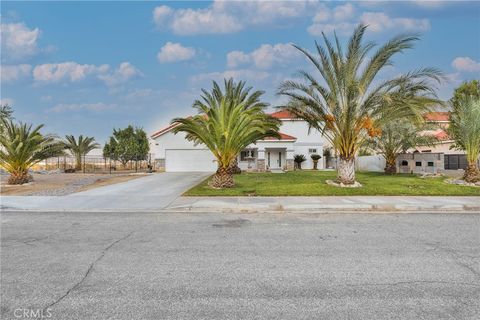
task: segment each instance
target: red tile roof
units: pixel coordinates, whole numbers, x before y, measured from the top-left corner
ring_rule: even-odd
[[[446,121],[448,122],[450,118],[450,113],[448,112],[432,112],[424,114],[424,119],[427,121],[437,122],[442,121]]]
[[[297,117],[288,111],[284,110],[282,110],[269,114],[273,117],[279,119],[293,119],[297,118]]]
[[[176,123],[174,124],[172,124],[165,128],[152,134],[151,137],[152,138],[156,138],[168,132],[179,124]]]
[[[439,130],[439,131],[435,133],[435,137],[439,140],[449,140],[450,138],[448,134],[448,133],[443,130]]]
[[[279,139],[275,137],[268,137],[263,140],[271,141],[278,140],[278,141],[283,140],[296,140],[297,138],[293,136],[292,136],[279,132],[280,138],[281,139]]]

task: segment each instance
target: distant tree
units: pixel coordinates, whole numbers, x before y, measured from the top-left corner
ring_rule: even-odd
[[[129,161],[135,161],[135,162],[148,159],[149,145],[146,132],[141,128],[134,127],[130,125],[126,128],[122,129],[114,129],[113,134],[110,138],[108,143],[105,144],[103,151],[103,155],[112,159],[120,161],[124,167],[126,166]]]
[[[462,99],[463,100],[465,97],[472,96],[478,98],[480,98],[480,81],[478,80],[473,80],[471,81],[462,83],[461,85],[454,90],[454,92],[453,96],[450,101],[453,106],[458,105]]]
[[[82,166],[82,158],[87,154],[94,149],[99,147],[94,138],[86,136],[80,135],[77,140],[73,135],[66,135],[64,143],[66,149],[69,150],[76,159],[76,165],[75,170],[81,170]]]
[[[10,173],[8,184],[23,184],[34,180],[27,171],[35,164],[50,157],[62,155],[64,151],[64,144],[53,135],[44,135],[39,132],[43,125],[32,128],[32,124],[15,123],[11,120],[1,119],[4,131],[0,136],[0,166]]]
[[[105,143],[103,150],[103,157],[105,158],[109,158],[112,160],[118,160],[118,156],[116,152],[117,148],[117,142],[114,137],[110,137],[109,140],[109,142]]]

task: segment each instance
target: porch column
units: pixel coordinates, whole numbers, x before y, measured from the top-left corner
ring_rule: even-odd
[[[286,171],[293,171],[294,169],[294,150],[288,150],[287,148],[286,155]]]
[[[266,171],[265,154],[265,149],[263,148],[259,148],[257,151],[258,155],[257,160],[257,171],[260,172],[264,172]]]

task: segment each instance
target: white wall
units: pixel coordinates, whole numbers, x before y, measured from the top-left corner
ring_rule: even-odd
[[[293,136],[297,138],[297,142],[311,142],[323,145],[325,144],[325,140],[321,133],[315,129],[311,129],[310,134],[308,131],[308,125],[306,121],[300,120],[282,120],[282,124],[279,130],[281,132]]]
[[[374,155],[372,156],[360,156],[356,158],[356,163],[355,161],[356,166],[356,170],[362,171],[366,171],[383,172],[386,164],[385,158],[381,155]]]
[[[202,144],[195,146],[194,143],[189,141],[185,139],[185,133],[181,132],[175,135],[171,132],[168,132],[154,139],[151,145],[151,152],[154,153],[155,159],[165,159],[165,149],[204,149],[207,147]]]

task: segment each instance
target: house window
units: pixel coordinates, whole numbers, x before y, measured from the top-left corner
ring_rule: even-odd
[[[247,158],[252,158],[256,157],[254,155],[254,150],[243,150],[245,151],[241,151],[240,157],[240,161],[247,161]]]
[[[401,162],[402,167],[403,166],[408,166],[408,161],[404,160]]]
[[[429,167],[433,167],[434,166],[434,162],[428,162],[427,165]]]
[[[422,166],[422,162],[420,161],[416,161],[415,163],[416,167],[421,167]]]
[[[307,151],[310,153],[315,154],[317,153],[317,149],[315,148],[311,148]]]

